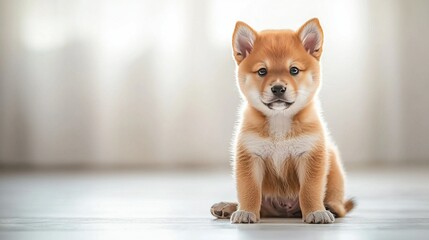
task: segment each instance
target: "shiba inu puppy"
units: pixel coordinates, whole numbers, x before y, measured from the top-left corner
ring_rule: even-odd
[[[232,223],[257,223],[261,217],[302,217],[303,221],[309,223],[333,223],[336,217],[342,217],[354,207],[353,200],[344,200],[344,173],[337,149],[331,140],[322,118],[317,95],[321,84],[320,60],[323,48],[323,32],[318,19],[311,19],[296,31],[288,30],[269,30],[258,32],[243,22],[236,23],[232,41],[233,55],[237,65],[237,84],[244,100],[234,145],[235,153],[233,164],[238,198],[238,203],[220,202],[212,206],[211,213],[218,218],[230,218]]]

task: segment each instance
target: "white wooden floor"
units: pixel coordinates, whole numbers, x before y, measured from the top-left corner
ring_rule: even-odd
[[[349,171],[349,195],[357,198],[358,207],[347,217],[328,225],[311,225],[302,223],[299,219],[263,219],[261,224],[245,225],[232,225],[226,220],[214,220],[208,212],[213,202],[236,199],[232,180],[228,173],[203,171],[195,172],[125,172],[33,173],[20,173],[0,172],[0,239],[130,239],[239,239],[378,239],[429,239],[429,168],[388,169],[378,168],[374,170]]]

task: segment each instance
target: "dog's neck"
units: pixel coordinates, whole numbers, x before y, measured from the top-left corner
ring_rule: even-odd
[[[273,140],[279,140],[306,132],[310,128],[317,125],[317,126],[321,124],[317,99],[310,102],[303,108],[293,115],[286,112],[281,112],[273,114],[269,116],[264,115],[259,111],[251,106],[248,106],[248,110],[247,114],[251,114],[252,116],[244,119],[249,121],[245,125],[250,128],[254,130],[267,137],[273,138]]]
[[[268,126],[269,136],[275,139],[281,139],[285,137],[290,132],[293,125],[293,118],[294,117],[283,114],[275,114],[267,118],[267,124]]]
[[[320,124],[320,119],[317,101],[312,101],[294,115],[282,114],[276,114],[267,118],[268,127],[269,131],[269,135],[274,139],[281,139],[292,136],[300,134],[307,131],[308,126],[314,126]]]

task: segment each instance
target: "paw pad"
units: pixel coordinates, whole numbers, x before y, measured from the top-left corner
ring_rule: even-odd
[[[212,215],[216,217],[216,218],[225,219],[229,218],[233,212],[235,212],[237,208],[237,204],[235,203],[221,202],[213,205],[210,210]]]

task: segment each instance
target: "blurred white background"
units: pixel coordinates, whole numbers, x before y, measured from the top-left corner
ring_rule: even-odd
[[[231,54],[231,36],[236,20],[242,20],[258,30],[269,28],[285,28],[296,29],[308,19],[318,16],[325,31],[325,45],[323,57],[324,85],[321,91],[321,98],[329,128],[341,151],[345,164],[415,164],[429,162],[429,97],[427,93],[429,86],[429,1],[420,0],[404,1],[320,0],[290,1],[281,0],[271,1],[160,0],[154,1],[128,0],[119,1],[17,0],[0,0],[0,166],[60,167],[65,166],[112,167],[144,166],[161,167],[187,166],[228,167],[230,142],[240,100],[235,84],[234,73],[235,66]]]

